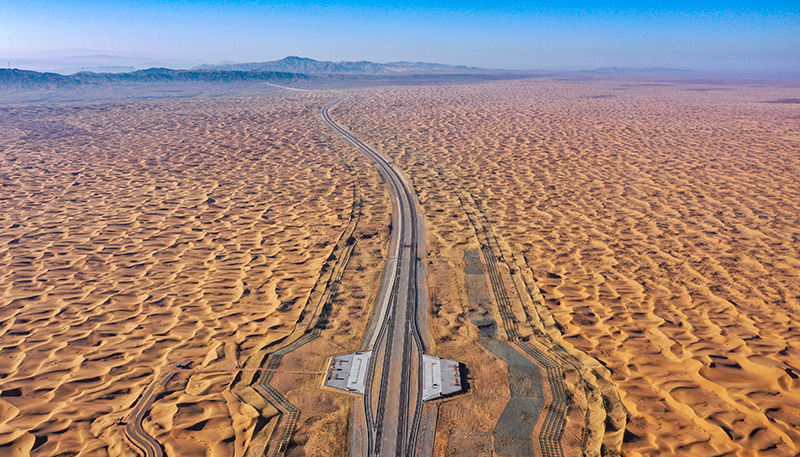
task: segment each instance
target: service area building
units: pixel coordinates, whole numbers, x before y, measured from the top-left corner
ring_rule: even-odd
[[[459,393],[463,390],[461,364],[455,361],[428,355],[422,355],[422,400],[427,401]],[[350,354],[335,356],[330,359],[330,364],[325,376],[324,386],[352,393],[365,394],[370,360],[372,351],[363,351]]]
[[[460,363],[452,360],[444,359],[435,356],[423,355],[423,380],[422,399],[426,401],[455,394],[463,391],[461,375]]]
[[[360,394],[364,394],[366,387],[366,378],[371,355],[371,351],[365,351],[332,357],[324,384],[329,387],[337,389]]]

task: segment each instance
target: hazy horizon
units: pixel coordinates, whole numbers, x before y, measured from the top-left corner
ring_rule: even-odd
[[[290,57],[308,58],[319,61],[348,62],[367,61],[382,64],[398,62],[444,64],[442,61],[405,59],[381,60],[363,59],[323,59],[310,56],[289,54],[279,57],[248,60],[228,60],[212,61],[117,54],[111,51],[97,50],[80,50],[76,53],[71,50],[49,50],[25,57],[17,57],[12,54],[0,56],[0,68],[18,69],[70,75],[83,71],[106,73],[120,73],[159,67],[180,70],[189,70],[205,65],[220,65],[275,61]],[[766,77],[793,78],[800,77],[800,68],[708,68],[681,66],[662,66],[608,65],[556,67],[490,67],[457,63],[450,63],[446,65],[474,67],[487,70],[510,71],[528,71],[575,72],[614,69],[638,71],[649,70],[683,71],[699,75],[718,76]]]
[[[45,1],[0,5],[0,17],[4,18],[0,33],[0,65],[23,68],[51,60],[47,71],[58,71],[58,60],[78,56],[109,55],[85,65],[142,68],[151,64],[182,68],[203,64],[267,61],[294,55],[320,60],[416,61],[506,69],[582,70],[601,67],[674,68],[708,71],[800,73],[800,7],[786,2],[752,3],[712,3],[701,8],[687,2],[660,3],[645,2],[632,9],[608,1],[580,5],[561,2],[538,6],[479,2],[467,7],[451,2],[424,3],[420,2],[390,3],[298,1],[267,5],[257,2],[156,1],[104,3],[88,1]]]

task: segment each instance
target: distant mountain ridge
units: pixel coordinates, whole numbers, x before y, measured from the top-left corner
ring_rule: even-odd
[[[624,77],[652,79],[663,78],[710,78],[713,74],[695,70],[663,68],[637,68],[609,67],[586,70],[557,72],[540,70],[494,70],[459,65],[455,66],[435,63],[405,62],[378,63],[367,61],[343,61],[339,62],[321,61],[302,57],[290,56],[276,61],[243,63],[229,63],[217,65],[202,65],[189,70],[180,70],[158,67],[119,73],[79,72],[71,75],[16,69],[0,69],[0,87],[31,88],[89,87],[93,85],[135,83],[195,82],[213,83],[267,81],[286,82],[305,80],[329,84],[336,81],[370,81],[377,83],[402,80],[406,83],[419,83],[426,80],[448,78],[454,80],[555,76],[582,79]]]
[[[177,70],[166,68],[154,68],[118,73],[79,72],[72,75],[16,69],[0,69],[0,85],[8,87],[65,87],[91,84],[137,82],[197,81],[204,82],[225,82],[310,79],[332,77],[382,77],[428,75],[470,75],[491,74],[491,70],[465,66],[454,66],[434,63],[408,62],[377,63],[366,61],[353,62],[349,61],[338,62],[320,61],[304,57],[290,56],[283,59],[268,62],[234,63],[215,65],[202,65],[189,70]]]
[[[64,87],[88,84],[119,83],[130,82],[167,82],[174,81],[191,82],[231,82],[308,79],[309,75],[275,71],[231,71],[209,70],[176,70],[164,68],[151,68],[124,73],[104,73],[82,72],[71,75],[63,75],[55,73],[43,73],[29,70],[9,69],[0,69],[0,85],[15,87],[40,87],[45,86]]]
[[[175,58],[122,54],[101,50],[89,49],[67,49],[56,51],[32,51],[26,55],[15,54],[7,55],[0,49],[0,62],[4,68],[16,68],[44,72],[50,72],[65,75],[69,75],[84,71],[103,73],[112,73],[131,72],[137,70],[158,67],[181,69],[187,69],[206,62],[198,61],[188,61]]]
[[[369,75],[426,74],[452,73],[456,74],[473,73],[484,73],[494,71],[476,67],[470,67],[461,65],[455,66],[435,63],[413,62],[402,62],[377,63],[369,61],[342,61],[338,62],[326,61],[321,61],[309,58],[294,56],[289,56],[279,60],[262,62],[238,63],[230,63],[215,65],[202,65],[194,68],[197,70],[248,71],[274,71],[309,74],[336,74]]]

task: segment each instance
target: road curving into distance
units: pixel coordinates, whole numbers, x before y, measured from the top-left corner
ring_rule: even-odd
[[[424,233],[416,196],[401,174],[387,157],[365,144],[331,118],[329,110],[346,98],[346,95],[321,109],[322,120],[332,129],[372,160],[389,188],[393,201],[392,230],[390,252],[373,316],[374,325],[370,325],[365,339],[367,348],[372,351],[367,378],[366,393],[363,398],[366,433],[366,454],[371,457],[385,457],[414,456],[420,429],[422,409],[422,357],[425,347],[417,316],[420,308],[427,309],[427,296],[424,292],[425,282],[425,270],[420,259],[420,253],[425,253]]]

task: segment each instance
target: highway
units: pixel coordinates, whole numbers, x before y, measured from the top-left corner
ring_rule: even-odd
[[[415,454],[421,421],[422,399],[422,373],[421,366],[424,343],[417,319],[419,309],[427,309],[425,286],[425,270],[418,255],[425,252],[424,232],[415,194],[389,159],[365,144],[331,118],[329,110],[346,98],[342,97],[321,109],[322,118],[327,125],[372,160],[388,186],[393,202],[392,226],[390,245],[390,257],[387,263],[372,322],[368,329],[366,348],[372,351],[367,377],[366,392],[363,398],[365,423],[350,428],[365,427],[367,436],[365,453],[370,457],[409,457]]]
[[[143,452],[146,457],[163,457],[164,453],[162,447],[153,437],[146,433],[142,427],[142,423],[152,404],[156,396],[158,388],[162,389],[175,375],[177,371],[173,368],[163,374],[158,379],[154,380],[138,401],[133,410],[126,420],[124,430],[125,434],[130,441]]]

